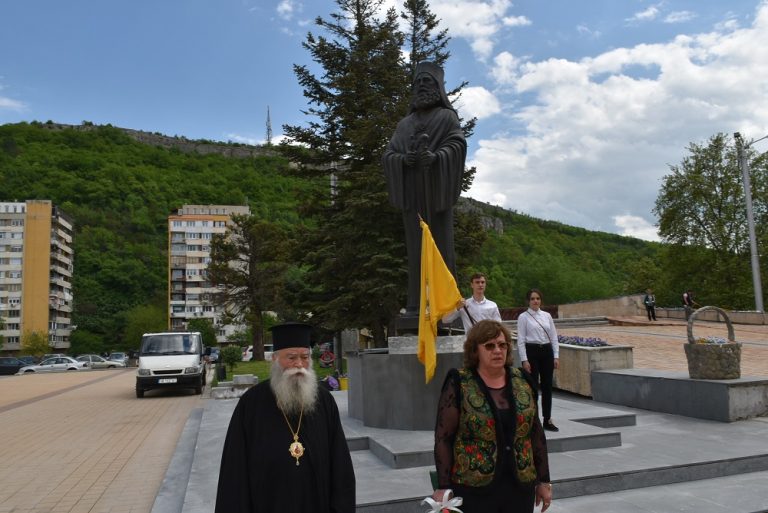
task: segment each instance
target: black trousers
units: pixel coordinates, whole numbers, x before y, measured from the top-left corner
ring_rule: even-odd
[[[655,322],[656,318],[655,311],[655,306],[651,305],[646,305],[647,314],[648,318],[649,321],[654,320]]]
[[[458,508],[464,513],[530,513],[534,512],[535,494],[535,488],[531,486],[523,486],[517,483],[511,476],[509,479],[504,479],[492,486],[493,488],[486,493],[478,494],[467,493],[459,494],[463,499],[463,505]]]
[[[531,373],[535,382],[539,384],[542,404],[542,416],[545,421],[551,418],[552,402],[552,392],[554,365],[554,356],[551,344],[526,344],[526,350],[528,361],[531,366]]]

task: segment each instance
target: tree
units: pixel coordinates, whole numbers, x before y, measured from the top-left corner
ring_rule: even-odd
[[[86,354],[100,354],[105,351],[105,348],[102,337],[99,335],[83,329],[78,329],[73,331],[70,337],[70,353],[75,355]]]
[[[443,63],[447,57],[445,30],[433,35],[438,23],[424,1],[406,2],[402,18],[412,25],[408,37],[400,31],[397,12],[392,8],[381,16],[379,0],[335,0],[339,10],[331,14],[329,20],[318,18],[316,22],[329,36],[308,35],[304,45],[323,72],[315,77],[306,65],[293,67],[310,105],[306,112],[310,119],[307,126],[284,126],[289,144],[282,145],[284,153],[300,165],[299,174],[308,179],[326,182],[333,185],[306,199],[303,211],[315,221],[303,237],[302,260],[305,266],[305,285],[300,295],[307,310],[312,312],[312,322],[334,332],[352,326],[371,329],[376,347],[386,346],[386,329],[396,317],[404,301],[407,275],[405,247],[401,214],[390,206],[381,165],[382,155],[398,121],[407,114],[411,97],[412,70],[402,57],[404,45],[410,44],[412,59],[430,59]]]
[[[125,315],[126,322],[122,344],[117,345],[119,349],[131,351],[139,349],[143,334],[147,333],[160,332],[167,330],[168,324],[166,313],[166,307],[157,305],[139,305],[130,309]]]
[[[291,232],[288,226],[259,219],[255,216],[233,215],[225,233],[214,235],[211,245],[211,261],[208,266],[208,275],[212,284],[220,287],[221,292],[213,299],[225,308],[226,316],[249,325],[252,337],[253,359],[264,360],[264,315],[268,310],[285,311],[285,305],[281,293],[289,265],[292,244]]]
[[[197,318],[195,319],[191,319],[188,323],[188,331],[193,331],[200,332],[202,337],[203,346],[217,346],[218,344],[216,336],[216,331],[211,320],[206,318]]]
[[[748,238],[744,194],[736,151],[728,136],[722,133],[711,137],[707,145],[691,143],[688,149],[690,153],[679,165],[670,166],[671,173],[663,178],[661,189],[653,210],[659,220],[659,232],[665,241],[675,246],[666,253],[664,264],[670,274],[679,278],[670,282],[681,291],[691,287],[706,303],[735,308],[744,308],[752,303],[751,294]],[[755,158],[753,152],[752,183],[759,239],[765,239],[766,204],[768,185],[768,171],[763,157]]]
[[[21,338],[21,353],[34,356],[39,358],[52,350],[46,333],[42,331],[25,331]]]
[[[356,2],[337,0],[339,11],[331,14],[329,21],[318,17],[317,25],[330,34],[330,38],[309,34],[304,46],[323,69],[322,78],[315,77],[306,66],[293,66],[310,104],[307,114],[314,118],[307,127],[285,126],[285,132],[293,142],[309,147],[310,151],[297,151],[295,147],[283,146],[291,158],[300,164],[300,174],[308,179],[327,180],[333,175],[334,186],[306,199],[305,212],[314,218],[316,225],[306,230],[302,252],[306,268],[306,286],[302,292],[304,303],[313,314],[311,321],[333,331],[353,326],[370,328],[377,346],[386,345],[385,328],[397,314],[405,288],[405,250],[399,213],[389,206],[381,165],[381,156],[398,119],[406,112],[405,95],[409,87],[401,56],[403,38],[397,27],[397,15],[392,9],[378,20],[379,1],[363,0]]]

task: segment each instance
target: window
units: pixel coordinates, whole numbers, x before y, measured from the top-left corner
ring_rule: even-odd
[[[174,220],[173,223],[173,227],[181,227],[182,225],[182,221],[178,220]]]
[[[186,221],[186,226],[189,227],[194,227],[195,225],[195,221]]]

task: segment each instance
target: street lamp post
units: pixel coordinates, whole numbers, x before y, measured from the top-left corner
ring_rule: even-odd
[[[751,263],[755,301],[755,307],[758,312],[764,312],[761,280],[754,221],[752,202],[750,177],[749,170],[749,160],[746,151],[751,145],[768,137],[767,135],[759,139],[753,140],[747,143],[744,142],[740,133],[736,132],[734,136],[736,143],[739,166],[741,170],[744,185],[747,219],[750,243]]]

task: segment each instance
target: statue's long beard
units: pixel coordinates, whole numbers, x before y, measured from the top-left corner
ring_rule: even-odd
[[[423,109],[436,106],[440,104],[441,98],[439,92],[433,90],[429,91],[421,91],[416,93],[413,100],[413,104],[414,108],[419,109]]]
[[[306,413],[312,411],[316,406],[318,390],[318,385],[315,372],[311,365],[308,369],[298,368],[283,369],[275,358],[272,363],[270,385],[272,390],[275,395],[278,406],[287,414],[298,414],[302,411]]]

